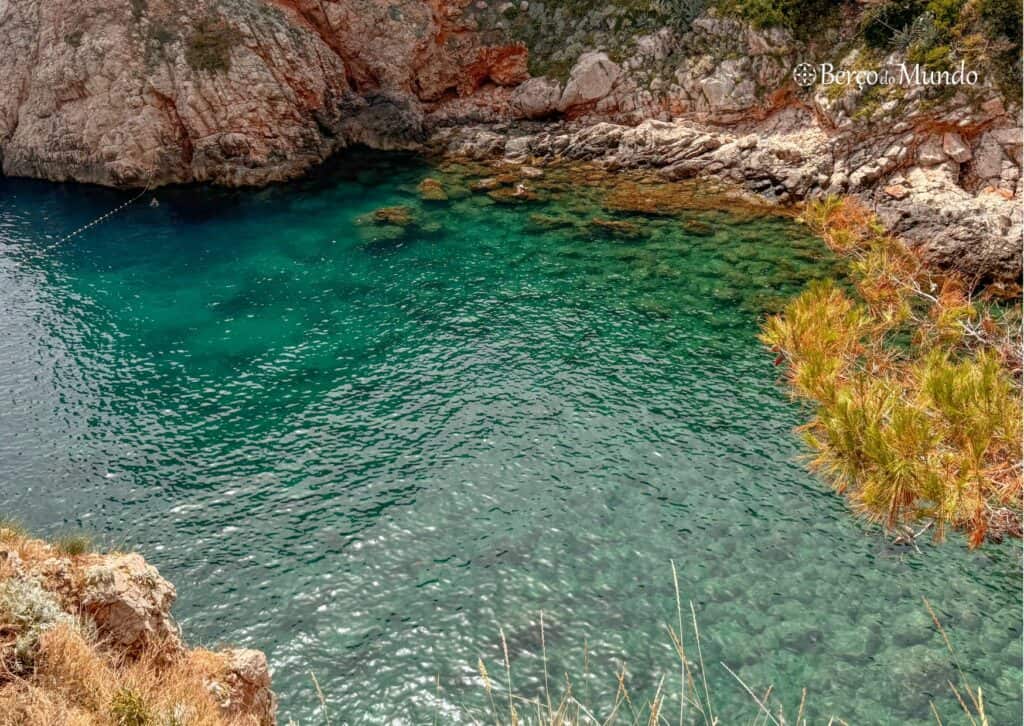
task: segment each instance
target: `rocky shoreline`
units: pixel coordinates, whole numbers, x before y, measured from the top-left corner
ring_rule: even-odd
[[[18,528],[0,522],[0,724],[49,723],[164,723],[193,722],[264,726],[276,725],[276,700],[265,655],[258,650],[231,648],[215,651],[187,648],[170,610],[176,596],[175,588],[137,553],[93,553],[79,537],[55,545],[25,536]]]
[[[450,1],[396,4],[388,0],[238,0],[184,4],[176,0],[138,0],[127,15],[116,0],[86,0],[71,10],[33,0],[0,2],[0,30],[13,41],[0,48],[0,159],[6,175],[135,187],[190,182],[243,186],[293,179],[351,144],[535,165],[557,160],[593,161],[610,169],[654,168],[667,179],[698,178],[727,180],[782,206],[829,194],[854,194],[876,211],[883,222],[934,262],[980,280],[1020,281],[1022,112],[989,78],[970,86],[796,84],[790,73],[800,61],[827,59],[839,69],[873,67],[895,73],[908,61],[904,51],[880,56],[859,42],[854,10],[845,11],[815,39],[801,40],[781,27],[761,28],[708,8],[687,24],[657,28],[659,15],[640,27],[616,4],[588,11],[575,27],[541,4]],[[565,48],[550,50],[549,24],[567,33]],[[556,60],[575,59],[563,72]]]
[[[784,207],[828,194],[854,194],[872,208],[891,231],[919,249],[929,261],[985,281],[1018,282],[1021,275],[1019,181],[1014,191],[990,185],[973,195],[959,184],[960,163],[945,156],[940,146],[944,138],[957,149],[963,138],[951,133],[921,143],[910,133],[880,153],[876,162],[890,170],[871,179],[859,171],[851,178],[842,169],[843,159],[837,159],[833,142],[818,130],[803,126],[798,110],[774,120],[780,125],[774,133],[740,133],[682,122],[646,121],[634,127],[610,123],[547,125],[532,129],[521,126],[487,126],[448,128],[437,132],[430,141],[437,153],[480,161],[500,161],[532,167],[562,161],[595,162],[609,169],[652,169],[669,181],[693,178],[727,182],[756,194],[769,203]]]

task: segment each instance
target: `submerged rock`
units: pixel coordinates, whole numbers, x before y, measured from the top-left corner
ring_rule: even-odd
[[[652,185],[633,183],[628,183],[612,188],[603,201],[604,208],[613,212],[633,212],[650,215],[674,215],[688,208],[683,190],[680,186],[671,184]]]
[[[399,227],[406,227],[416,223],[417,219],[416,211],[411,207],[404,205],[393,205],[379,208],[368,215],[363,215],[356,220],[357,224],[364,225],[368,224],[391,225]]]
[[[635,238],[640,236],[642,231],[640,226],[634,223],[628,221],[599,218],[595,218],[590,221],[591,226],[611,236],[620,237]]]
[[[687,235],[703,237],[713,235],[715,230],[711,225],[706,222],[695,219],[688,219],[683,222],[683,228]]]
[[[549,230],[569,228],[579,225],[579,219],[566,214],[554,214],[534,213],[529,216],[529,220],[530,224],[539,229]]]
[[[519,183],[513,187],[502,187],[492,190],[487,193],[488,197],[496,202],[506,204],[512,204],[535,201],[539,199],[539,195],[532,189],[528,187],[523,183]]]
[[[470,189],[475,192],[484,192],[493,190],[501,187],[503,183],[500,179],[493,177],[487,177],[487,178],[476,180],[469,185]]]
[[[420,182],[417,188],[421,198],[425,201],[448,201],[449,197],[442,183],[436,179],[430,178],[426,178]]]

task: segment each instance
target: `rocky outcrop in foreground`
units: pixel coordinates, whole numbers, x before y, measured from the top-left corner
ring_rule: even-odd
[[[265,655],[256,650],[232,649],[215,652],[185,647],[170,610],[176,595],[174,587],[139,555],[78,553],[82,546],[56,547],[0,526],[0,725],[50,726],[54,724],[163,723],[190,723],[271,726],[276,723],[276,705]]]

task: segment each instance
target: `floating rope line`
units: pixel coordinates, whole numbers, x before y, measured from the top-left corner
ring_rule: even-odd
[[[56,241],[54,245],[66,242],[108,219],[137,201],[149,191],[152,181],[151,179],[147,184],[145,188],[134,197],[93,220]]]
[[[74,231],[51,243],[39,251],[44,253],[51,248],[78,237],[81,233],[109,219],[119,212],[130,206],[141,199],[154,183],[152,178],[145,183],[145,187],[139,193],[123,204],[116,207],[106,214],[102,214],[97,217],[87,224],[84,224]]]

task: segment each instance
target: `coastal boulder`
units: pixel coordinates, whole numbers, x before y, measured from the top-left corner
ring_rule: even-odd
[[[935,166],[946,161],[947,157],[941,146],[936,139],[930,138],[918,147],[917,158],[920,165],[926,167]]]
[[[175,588],[138,554],[119,554],[106,556],[102,561],[87,568],[84,573],[84,587],[79,596],[82,610],[91,618],[102,635],[120,649],[131,652],[137,651],[152,643],[181,647],[178,627],[170,615],[170,609],[176,597]]]
[[[582,54],[570,73],[570,77],[561,96],[560,109],[564,111],[575,107],[593,103],[607,96],[621,75],[621,68],[602,52],[589,52]]]
[[[563,91],[562,86],[558,81],[544,77],[532,78],[521,84],[513,91],[510,102],[513,113],[517,116],[530,119],[542,118],[554,114],[559,110],[559,106]]]
[[[755,85],[748,68],[749,64],[748,59],[731,59],[722,62],[716,69],[714,73],[700,82],[702,92],[712,112],[735,112],[750,108],[756,104]]]
[[[271,678],[266,657],[261,651],[250,649],[230,649],[217,653],[225,662],[224,670],[208,682],[207,688],[217,701],[222,713],[229,718],[245,718],[244,722],[264,726],[274,726],[276,722],[276,698],[271,688]]]
[[[982,136],[974,155],[973,162],[974,173],[980,180],[989,181],[998,180],[1002,173],[1002,165],[1007,158],[1000,143],[989,131]]]
[[[958,163],[963,163],[972,159],[972,154],[970,149],[959,134],[953,133],[946,133],[943,137],[943,152]]]

